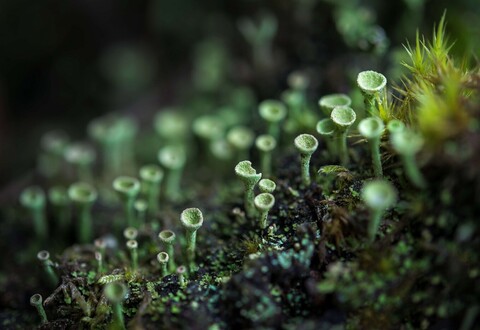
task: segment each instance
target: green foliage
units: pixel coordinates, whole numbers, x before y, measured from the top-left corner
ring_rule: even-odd
[[[450,51],[453,45],[446,36],[446,15],[444,14],[434,30],[432,40],[428,42],[417,33],[415,45],[406,44],[405,49],[409,56],[410,61],[402,64],[410,71],[410,75],[403,78],[401,87],[396,88],[397,92],[401,95],[401,99],[395,104],[395,111],[401,119],[411,124],[419,130],[426,139],[427,144],[434,146],[464,131],[471,120],[471,115],[468,110],[469,104],[478,92],[470,82],[478,79],[478,70],[468,70],[464,61],[458,65],[451,56]]]
[[[319,169],[319,173],[326,174],[337,174],[343,172],[348,172],[350,171],[346,168],[342,166],[338,165],[325,165],[327,166],[323,166]]]

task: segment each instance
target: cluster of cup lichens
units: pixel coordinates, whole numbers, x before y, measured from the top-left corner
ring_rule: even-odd
[[[104,205],[112,205],[115,200],[123,207],[123,216],[114,220],[113,226],[117,233],[127,226],[123,232],[126,240],[125,246],[130,256],[130,273],[139,273],[139,242],[137,238],[140,229],[147,225],[147,219],[157,217],[161,200],[178,200],[182,170],[186,162],[185,148],[178,144],[180,139],[166,140],[166,144],[161,147],[158,153],[159,164],[150,164],[142,166],[138,172],[138,178],[131,175],[135,169],[133,153],[134,148],[133,143],[137,128],[132,119],[119,116],[107,116],[93,121],[88,128],[89,135],[99,146],[103,157],[100,164],[104,168],[102,177],[94,181],[95,149],[87,143],[71,143],[65,133],[57,131],[47,133],[41,140],[42,151],[39,161],[39,172],[48,179],[51,185],[47,192],[40,186],[29,186],[20,193],[20,203],[29,213],[39,246],[47,243],[54,227],[49,226],[50,219],[55,219],[55,226],[65,235],[70,229],[72,219],[76,220],[75,232],[78,243],[91,243],[96,233],[95,224],[92,220],[92,209],[100,199]],[[163,267],[168,263],[175,265],[173,244],[175,236],[167,244],[163,230],[158,237],[167,250],[158,254],[157,259],[162,277],[174,272],[178,274],[179,283],[183,286],[186,282],[186,271],[192,272],[196,269],[195,258],[196,232],[203,223],[203,215],[199,209],[193,208],[182,211],[180,224],[185,229],[186,243],[186,263],[188,267],[181,266],[175,269]],[[108,268],[107,238],[94,240],[95,249],[94,254],[98,276],[105,275]],[[49,251],[40,251],[37,258],[43,266],[48,281],[53,287],[59,285],[58,264],[51,262]],[[105,289],[105,295],[112,303],[115,315],[119,312],[118,305],[126,294],[119,294],[119,284],[114,287],[109,284]],[[47,322],[45,311],[41,308],[42,296],[34,295],[32,301],[39,311],[43,322]],[[233,142],[244,137],[235,138],[235,135],[242,135],[242,131],[236,130],[231,133]],[[113,323],[123,324],[123,316],[114,316]],[[172,134],[162,126],[162,134]],[[67,181],[75,182],[65,188]],[[124,172],[130,175],[115,175]],[[163,182],[165,189],[160,189]]]
[[[370,151],[372,167],[375,180],[365,184],[362,194],[365,203],[372,211],[368,231],[370,239],[373,240],[379,228],[381,217],[385,209],[393,205],[396,200],[396,189],[383,176],[381,150],[382,138],[389,135],[392,147],[401,157],[404,163],[405,173],[412,184],[419,188],[424,188],[426,184],[416,164],[414,155],[420,150],[422,143],[421,138],[397,119],[392,119],[388,122],[386,131],[384,122],[381,118],[379,109],[387,107],[386,77],[376,71],[364,71],[358,74],[357,83],[363,95],[367,117],[360,121],[358,125],[358,132],[368,143]],[[324,141],[328,151],[329,159],[338,161],[343,167],[349,167],[350,157],[348,146],[348,132],[357,119],[357,114],[351,107],[351,99],[345,94],[332,94],[322,97],[319,101],[319,105],[326,118],[317,122],[316,131]],[[282,126],[286,129],[288,122],[298,111],[304,101],[303,93],[293,90],[289,90],[282,95],[283,99],[288,105],[276,100],[266,100],[259,104],[259,114],[267,123],[266,134],[259,136],[256,140],[256,145],[260,151],[260,165],[263,173],[271,178],[271,151],[276,147],[277,141],[282,139],[281,122],[287,118],[287,122]],[[245,187],[244,206],[247,216],[252,217],[260,213],[260,227],[265,229],[268,211],[273,207],[275,200],[271,192],[263,192],[255,197],[255,187],[262,177],[262,173],[257,173],[250,161],[245,160],[238,163],[235,169],[235,173],[242,181]],[[300,157],[300,168],[302,183],[305,187],[311,184],[311,178],[310,159],[320,144],[313,134],[300,134],[294,138],[293,144]]]
[[[198,230],[203,224],[203,213],[197,208],[187,208],[180,214],[180,224],[184,228],[186,241],[185,251],[187,267],[181,265],[176,267],[174,255],[176,236],[174,232],[170,230],[164,230],[159,233],[158,237],[162,246],[166,250],[157,254],[157,259],[159,266],[160,279],[172,273],[177,273],[178,282],[180,287],[185,287],[187,282],[185,274],[194,272],[197,268],[195,262],[196,234]],[[126,299],[129,287],[120,280],[116,280],[106,284],[104,288],[104,294],[112,306],[113,317],[110,325],[116,329],[125,329],[122,307],[122,302]],[[139,231],[136,227],[128,227],[123,231],[123,235],[126,241],[125,245],[130,255],[130,263],[129,272],[132,274],[141,274],[139,267],[139,255],[138,253],[139,243],[138,239]],[[105,263],[107,252],[108,239],[104,238],[99,238],[94,241],[95,252],[94,256],[97,263],[97,276],[100,277],[99,283],[102,283],[101,278],[105,275],[107,267]],[[38,253],[37,257],[43,268],[47,279],[53,288],[59,284],[59,278],[56,272],[57,265],[50,259],[50,255],[48,251],[43,250]],[[43,323],[48,322],[46,313],[42,304],[43,298],[38,294],[34,294],[31,299],[31,304],[36,307]]]
[[[63,161],[67,162],[70,174],[77,181],[66,188],[59,185],[53,185],[46,194],[39,186],[25,188],[20,197],[21,204],[30,211],[37,237],[44,242],[49,234],[46,215],[47,196],[60,228],[69,227],[72,204],[76,211],[78,241],[82,243],[92,242],[94,235],[91,210],[99,196],[109,202],[113,190],[123,207],[124,221],[117,221],[117,232],[128,225],[124,233],[127,248],[130,254],[131,272],[139,272],[137,229],[144,225],[147,218],[158,214],[161,192],[167,200],[178,201],[181,197],[180,181],[187,158],[186,146],[189,142],[189,125],[185,118],[173,110],[160,112],[154,120],[154,127],[164,143],[157,155],[159,163],[146,165],[139,169],[138,178],[131,175],[134,165],[132,150],[137,127],[133,121],[123,117],[108,116],[91,122],[88,130],[90,137],[102,148],[103,182],[111,182],[110,194],[93,185],[93,165],[96,159],[95,149],[84,143],[69,143],[67,136],[60,132],[49,133],[42,140],[43,152],[39,164],[42,173],[53,179],[61,173]],[[275,205],[273,173],[274,150],[288,138],[288,134],[308,126],[308,116],[302,111],[306,106],[306,88],[308,81],[300,74],[294,74],[289,81],[290,89],[282,94],[282,100],[265,100],[259,104],[259,115],[266,124],[266,130],[256,137],[252,129],[244,125],[228,124],[228,116],[202,115],[193,120],[191,127],[200,144],[207,162],[213,159],[240,160],[235,167],[235,174],[245,185],[244,206],[246,216],[257,219],[261,229],[268,228],[270,211]],[[373,70],[359,73],[357,82],[362,92],[368,117],[360,121],[357,132],[368,142],[375,179],[364,184],[361,196],[371,211],[368,234],[371,241],[375,239],[384,211],[396,202],[397,194],[393,185],[383,178],[381,150],[382,140],[388,133],[393,149],[402,157],[407,177],[416,187],[425,188],[425,182],[415,162],[415,155],[422,146],[422,139],[399,120],[391,120],[385,125],[379,114],[378,108],[386,99],[386,78]],[[346,94],[330,94],[319,99],[319,107],[327,118],[321,120],[313,127],[325,143],[330,158],[345,167],[349,166],[348,132],[358,117]],[[176,234],[171,230],[162,230],[158,236],[165,250],[156,255],[162,277],[176,272],[181,286],[186,285],[185,272],[196,270],[195,259],[196,231],[203,225],[203,213],[195,207],[182,211],[180,222],[186,232],[186,266],[176,264],[175,251]],[[313,134],[299,134],[293,140],[293,146],[299,154],[302,187],[308,187],[312,182],[310,160],[320,144]],[[98,274],[106,274],[106,242],[100,239],[95,241]],[[105,288],[105,293],[114,306],[122,301],[127,289],[116,283]],[[41,251],[39,257],[52,284],[58,284],[58,277],[46,251]],[[257,172],[249,160],[251,146],[258,150],[261,172]],[[114,322],[123,323],[123,316],[116,316]],[[130,175],[119,175],[123,170]],[[38,297],[32,300],[38,302]]]

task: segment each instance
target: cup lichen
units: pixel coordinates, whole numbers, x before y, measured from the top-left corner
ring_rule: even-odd
[[[251,217],[255,214],[254,197],[254,189],[256,184],[258,183],[262,176],[262,173],[257,173],[253,167],[251,162],[247,160],[238,163],[235,168],[235,173],[240,180],[244,183],[245,188],[244,201],[244,205],[247,216]]]
[[[262,193],[258,195],[257,195],[254,200],[255,206],[260,213],[260,218],[259,220],[260,228],[265,229],[267,226],[268,214],[270,210],[274,205],[275,204],[275,200],[274,196],[270,193]]]
[[[336,126],[336,138],[339,157],[341,162],[342,166],[347,166],[349,162],[349,155],[347,147],[347,133],[350,126],[354,123],[356,119],[356,115],[355,111],[351,108],[347,106],[337,106],[332,110],[331,117],[332,120]]]
[[[77,230],[78,240],[83,243],[91,242],[93,235],[92,220],[91,209],[98,196],[96,189],[88,183],[82,182],[78,182],[71,185],[68,190],[68,195],[71,201],[76,205],[79,212],[78,217],[78,225]]]
[[[308,134],[301,134],[295,138],[294,143],[295,147],[300,154],[301,162],[301,170],[302,180],[303,184],[308,185],[311,183],[310,172],[310,160],[313,153],[317,150],[318,146],[318,142],[316,138],[312,135]]]
[[[375,176],[380,178],[383,174],[380,151],[380,138],[383,133],[385,126],[381,120],[377,117],[370,117],[362,120],[358,125],[358,129],[361,135],[368,141],[370,148],[373,167]]]
[[[199,228],[203,225],[203,215],[200,209],[196,208],[188,208],[182,211],[180,218],[181,223],[186,232],[187,246],[187,258],[189,263],[189,267],[191,271],[195,268],[195,259],[196,237],[196,233]]]

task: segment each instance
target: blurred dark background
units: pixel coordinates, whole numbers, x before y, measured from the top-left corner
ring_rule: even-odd
[[[177,89],[190,82],[190,73],[195,47],[201,39],[216,37],[223,41],[231,56],[240,60],[236,63],[237,78],[247,85],[256,81],[254,75],[243,75],[242,59],[248,62],[249,51],[247,43],[238,31],[236,23],[241,17],[252,17],[267,10],[278,18],[278,31],[273,44],[282,55],[282,61],[272,76],[275,83],[268,88],[254,87],[259,97],[275,97],[289,72],[299,67],[317,70],[321,78],[315,86],[316,95],[342,87],[329,78],[345,69],[343,64],[354,58],[360,61],[376,61],[377,65],[385,67],[396,61],[395,52],[408,39],[412,41],[417,28],[429,36],[433,25],[447,8],[448,32],[453,40],[457,40],[455,52],[478,54],[480,34],[478,2],[473,0],[441,1],[406,0],[402,1],[312,0],[231,1],[217,0],[202,1],[194,0],[138,0],[134,1],[120,0],[0,0],[0,186],[8,183],[34,167],[39,138],[43,132],[55,128],[62,128],[77,138],[83,138],[88,121],[104,113],[116,110],[136,112],[141,107],[148,107],[155,111],[163,105],[175,103],[179,94]],[[368,40],[364,43],[353,43],[348,31],[355,30],[357,21],[380,28],[375,40]],[[387,48],[379,52],[376,48],[380,42]]]

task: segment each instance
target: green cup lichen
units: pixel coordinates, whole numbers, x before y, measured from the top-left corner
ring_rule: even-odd
[[[250,161],[245,160],[238,163],[235,168],[235,173],[239,179],[243,182],[245,187],[244,202],[245,211],[247,216],[251,217],[255,214],[254,197],[254,189],[256,184],[258,183],[262,176],[262,174],[257,172],[252,166]]]
[[[91,209],[98,196],[96,189],[91,185],[87,183],[83,182],[78,182],[71,185],[68,190],[68,195],[70,199],[76,206],[78,210],[78,227],[77,231],[78,237],[79,242],[86,243],[90,242],[93,238],[92,218],[91,213]]]
[[[106,298],[112,305],[113,314],[111,322],[109,325],[109,329],[121,330],[125,330],[124,318],[122,304],[126,298],[128,293],[128,289],[126,285],[122,283],[117,282],[113,282],[105,285],[104,292]]]
[[[96,154],[94,149],[88,144],[79,142],[68,145],[64,152],[64,156],[67,163],[71,165],[75,169],[76,175],[77,180],[87,182],[92,182],[93,179],[92,168],[96,158]]]
[[[69,138],[67,134],[63,131],[59,130],[54,130],[44,134],[41,138],[40,142],[41,152],[39,156],[38,163],[39,170],[45,177],[51,178],[58,175],[61,171],[63,163],[64,157],[64,152],[69,142]]]
[[[412,184],[418,188],[426,188],[427,184],[416,163],[415,156],[421,149],[423,145],[423,140],[421,136],[411,130],[405,129],[391,135],[391,143],[394,149],[402,158],[406,176]]]
[[[301,116],[306,105],[305,96],[303,92],[296,90],[285,90],[281,95],[281,100],[286,104],[288,109],[289,119],[292,118],[297,122],[301,122]]]
[[[138,235],[138,231],[137,228],[133,227],[128,227],[123,231],[123,235],[125,239],[130,240],[134,240],[136,239]]]
[[[326,116],[330,116],[334,108],[338,106],[350,106],[351,104],[351,99],[348,95],[340,93],[335,93],[337,94],[332,94],[326,95],[320,98],[318,103],[320,108],[322,111]]]
[[[54,186],[48,189],[48,199],[53,208],[57,222],[61,232],[64,234],[66,234],[70,225],[70,201],[67,189],[61,186]]]
[[[46,199],[44,191],[40,187],[36,186],[31,186],[24,189],[21,193],[19,199],[22,206],[29,211],[34,229],[36,235],[39,240],[44,241],[48,238],[48,225],[47,220],[45,214],[45,209]]]
[[[270,210],[274,205],[275,204],[275,200],[274,196],[270,193],[261,193],[255,197],[254,202],[256,208],[260,213],[260,218],[259,220],[260,228],[265,229],[267,226],[268,214]]]
[[[104,273],[103,256],[101,252],[97,251],[94,252],[94,257],[97,262],[97,273],[100,275]]]
[[[244,126],[235,126],[230,129],[227,133],[226,138],[229,144],[233,146],[237,152],[237,159],[244,159],[249,158],[249,150],[253,144],[255,136],[253,131],[249,128]]]
[[[335,144],[334,145],[335,140],[336,130],[336,126],[334,122],[329,118],[325,118],[317,122],[316,129],[317,133],[318,133],[324,138],[330,157],[335,158],[337,157],[337,150]]]
[[[364,98],[364,102],[367,113],[371,116],[378,116],[379,112],[376,106],[376,102],[378,102],[380,94],[384,91],[387,83],[387,79],[383,74],[373,71],[369,70],[360,72],[357,77],[357,85],[361,90]]]
[[[130,251],[131,263],[132,271],[135,272],[138,270],[138,244],[137,240],[133,239],[131,239],[126,242],[126,246],[129,251]]]
[[[362,189],[361,194],[362,199],[369,208],[371,212],[371,216],[368,229],[369,240],[373,243],[383,215],[386,209],[394,205],[397,200],[397,192],[393,185],[385,180],[377,179],[365,183]]]
[[[185,275],[187,271],[187,269],[185,266],[181,265],[176,270],[180,287],[183,288],[186,286],[186,282]]]
[[[167,170],[166,180],[165,185],[165,196],[167,200],[176,200],[181,197],[180,188],[183,169],[185,165],[187,157],[185,151],[183,147],[170,145],[171,146],[166,146],[160,149],[158,153],[158,158],[160,165]]]
[[[140,192],[141,186],[139,180],[133,177],[125,176],[120,176],[115,179],[112,184],[113,188],[116,192],[122,204],[123,204],[125,220],[129,227],[134,227],[138,228],[138,224],[136,220],[134,209],[134,204],[135,200]]]
[[[136,223],[140,226],[145,225],[146,219],[146,214],[148,209],[148,205],[146,200],[142,199],[137,199],[134,203],[134,208],[136,212]]]
[[[41,263],[44,269],[48,279],[52,287],[56,287],[59,281],[59,279],[53,268],[53,263],[50,259],[50,255],[48,251],[44,250],[37,252],[37,258]]]
[[[401,121],[397,119],[393,119],[389,121],[387,125],[387,129],[390,134],[395,134],[395,133],[403,131],[405,128],[405,124]]]
[[[159,262],[161,271],[161,276],[162,278],[168,275],[167,266],[169,260],[169,256],[168,253],[164,252],[161,252],[157,254],[157,261]]]
[[[160,232],[158,236],[160,240],[164,246],[166,252],[169,256],[168,264],[168,268],[170,272],[174,272],[176,268],[176,266],[174,258],[174,244],[176,239],[176,235],[173,231],[169,230],[164,230]]]
[[[268,176],[271,174],[272,168],[272,151],[277,147],[277,143],[274,137],[270,135],[261,135],[256,138],[255,143],[256,148],[260,151],[260,158],[261,168],[263,175]]]
[[[210,144],[209,149],[211,153],[215,158],[216,159],[223,161],[229,161],[233,159],[238,150],[235,149],[233,145],[228,142],[225,138],[220,138],[210,142]]]
[[[301,70],[295,70],[290,73],[287,77],[287,83],[290,89],[297,91],[300,91],[305,92],[305,91],[310,85],[310,79],[306,72]]]
[[[318,142],[316,138],[312,135],[308,134],[301,134],[295,138],[294,143],[295,147],[300,154],[301,162],[301,169],[302,181],[305,185],[309,185],[311,183],[310,174],[310,160],[313,153],[317,150],[318,146]]]
[[[195,269],[195,259],[196,237],[196,233],[199,228],[203,225],[203,215],[200,209],[196,208],[188,208],[182,211],[180,218],[181,223],[186,232],[187,246],[187,256],[190,270]]]
[[[34,306],[36,309],[40,317],[42,325],[48,323],[48,319],[44,308],[43,305],[43,299],[41,295],[39,294],[35,294],[30,297],[30,305]]]
[[[141,166],[139,173],[139,176],[141,180],[142,189],[148,202],[148,215],[154,215],[158,212],[160,193],[160,187],[164,176],[164,172],[158,165],[152,164]]]
[[[268,126],[268,134],[274,137],[276,141],[279,141],[280,135],[280,123],[287,115],[287,110],[285,106],[282,102],[275,100],[263,100],[259,105],[259,113],[261,118],[267,122]]]
[[[197,118],[193,121],[192,128],[193,133],[205,142],[207,146],[212,141],[224,136],[225,132],[225,126],[221,120],[221,119],[215,116],[209,115],[204,115]]]
[[[267,179],[261,179],[258,184],[259,188],[262,193],[272,193],[274,192],[276,188],[276,184],[273,180]]]
[[[331,117],[332,120],[336,126],[336,139],[339,157],[340,161],[343,166],[347,166],[349,162],[349,155],[347,147],[347,133],[350,126],[354,123],[356,119],[356,115],[355,111],[351,108],[347,106],[337,106],[332,110]]]
[[[187,138],[190,132],[189,127],[189,123],[185,116],[181,113],[180,109],[172,108],[165,108],[158,112],[155,116],[153,122],[153,126],[161,141],[171,145],[176,144],[183,144]]]
[[[130,172],[134,162],[134,141],[138,128],[137,123],[131,118],[114,114],[109,114],[93,120],[88,126],[88,133],[91,138],[98,143],[101,149],[103,171],[105,180],[110,180],[122,172]]]
[[[368,141],[371,151],[371,155],[374,172],[376,177],[381,177],[383,174],[381,159],[380,150],[380,138],[383,133],[385,126],[381,120],[377,117],[370,117],[362,120],[358,125],[358,129],[361,135]]]

